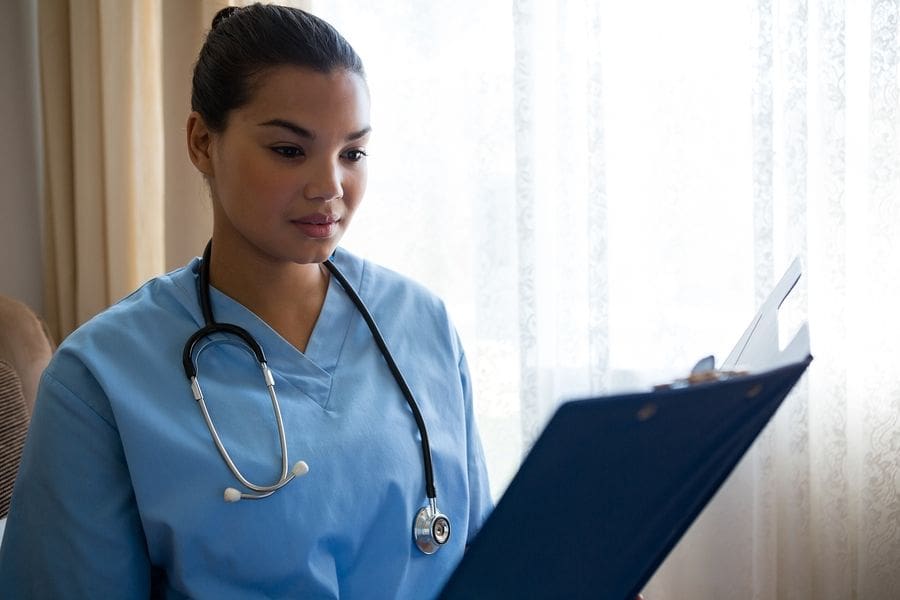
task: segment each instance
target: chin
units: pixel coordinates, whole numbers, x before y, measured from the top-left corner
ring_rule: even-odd
[[[311,248],[308,247],[302,251],[295,253],[291,259],[294,263],[302,264],[321,263],[325,261],[331,256],[338,245],[337,240],[326,243],[318,242]]]

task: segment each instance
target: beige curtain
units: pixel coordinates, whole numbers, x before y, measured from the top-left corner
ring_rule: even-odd
[[[209,204],[202,181],[188,161],[184,143],[184,124],[190,108],[190,80],[193,63],[213,14],[228,2],[221,0],[39,0],[39,42],[44,164],[45,264],[45,316],[56,339],[61,339],[76,327],[153,276],[180,265],[198,252],[210,230]]]

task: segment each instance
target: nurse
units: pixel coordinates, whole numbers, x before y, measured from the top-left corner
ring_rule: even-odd
[[[360,58],[329,24],[295,8],[255,5],[218,12],[195,67],[187,139],[189,157],[207,181],[212,199],[214,227],[208,256],[148,283],[73,333],[60,347],[43,377],[0,554],[0,596],[14,598],[428,598],[436,595],[491,508],[484,459],[473,415],[470,378],[463,349],[441,301],[417,284],[337,247],[362,199],[366,185],[366,146],[370,137],[369,95]],[[237,325],[255,339],[265,354],[279,402],[289,465],[304,461],[310,471],[261,500],[236,479],[214,442],[185,374],[181,356],[186,341],[209,320],[201,308],[201,271],[208,273],[209,307],[215,322]],[[239,472],[250,482],[270,485],[282,476],[282,446],[270,396],[253,353],[237,335],[216,333],[199,338],[190,354],[212,424]],[[427,430],[439,507],[452,524],[450,539],[431,555],[413,543],[413,521],[427,502],[421,428],[362,315],[337,277],[323,263],[330,258],[371,312],[414,396]]]

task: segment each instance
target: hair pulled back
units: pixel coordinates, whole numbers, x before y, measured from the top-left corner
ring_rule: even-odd
[[[285,65],[303,67],[324,73],[345,69],[364,77],[362,61],[347,41],[327,22],[299,9],[273,5],[254,4],[246,7],[226,7],[215,15],[193,71],[191,107],[203,117],[208,128],[213,131],[221,131],[225,129],[229,112],[246,104],[252,96],[255,79],[267,69]]]

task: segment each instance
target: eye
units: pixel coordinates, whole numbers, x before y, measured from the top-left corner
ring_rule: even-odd
[[[344,157],[352,162],[358,162],[368,155],[365,150],[361,149],[352,149],[344,152]]]
[[[285,158],[290,159],[297,158],[305,155],[303,149],[298,147],[292,146],[275,146],[270,148],[271,150]]]

